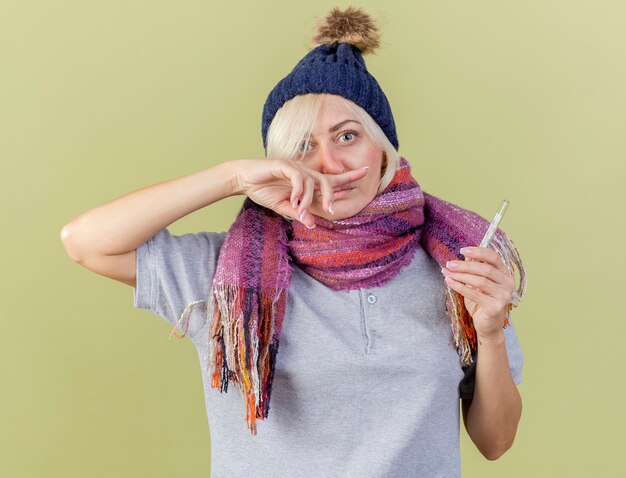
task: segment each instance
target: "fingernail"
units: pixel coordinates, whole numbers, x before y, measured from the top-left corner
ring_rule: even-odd
[[[295,209],[297,209],[298,201],[298,199],[297,199],[292,203],[292,207]]]
[[[330,202],[328,208],[329,212],[334,215],[333,204],[333,202]]]
[[[446,267],[449,269],[454,269],[458,267],[458,265],[454,262],[449,261],[446,263]]]
[[[359,169],[365,169],[365,170],[369,169],[369,166],[365,166]]]
[[[317,226],[316,225],[315,223],[313,226],[309,226],[305,224],[305,226],[309,229],[313,229]]]
[[[300,221],[303,221],[307,211],[305,210],[307,209],[303,210],[299,217]]]
[[[468,248],[465,247],[460,249],[460,253],[465,255],[468,252],[470,252]]]

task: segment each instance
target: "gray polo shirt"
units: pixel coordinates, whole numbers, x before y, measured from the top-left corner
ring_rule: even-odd
[[[445,284],[438,263],[420,248],[412,262],[383,287],[350,291],[333,291],[294,266],[280,341],[268,419],[257,421],[258,435],[252,436],[246,427],[244,403],[236,385],[231,384],[226,394],[211,388],[207,370],[207,323],[204,311],[197,309],[190,315],[187,335],[194,343],[200,361],[211,440],[211,478],[252,476],[259,477],[460,477],[459,414],[459,385],[465,374],[453,343],[450,322],[445,313]],[[137,284],[134,294],[134,306],[154,313],[174,326],[188,303],[206,298],[225,233],[200,232],[177,236],[164,229],[137,249]],[[522,383],[522,351],[512,325],[505,330],[507,354],[514,383]],[[187,324],[183,323],[179,325],[181,333]]]

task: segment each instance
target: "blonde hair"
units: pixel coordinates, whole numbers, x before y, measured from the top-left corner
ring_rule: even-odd
[[[276,113],[268,129],[266,155],[270,159],[294,159],[303,154],[300,149],[303,142],[309,141],[313,127],[323,101],[327,94],[307,94],[297,96],[286,102]],[[378,192],[382,191],[389,185],[399,165],[399,154],[380,127],[364,109],[347,99],[340,97],[347,110],[355,116],[361,123],[369,139],[381,149],[384,154],[382,174],[379,185]]]

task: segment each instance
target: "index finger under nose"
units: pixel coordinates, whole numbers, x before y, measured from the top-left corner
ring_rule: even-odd
[[[325,175],[328,179],[331,186],[332,187],[340,186],[362,178],[368,174],[369,167],[365,165],[365,167],[354,170],[348,171],[338,174],[327,174]]]

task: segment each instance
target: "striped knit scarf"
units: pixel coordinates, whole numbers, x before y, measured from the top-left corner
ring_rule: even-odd
[[[290,261],[294,261],[307,273],[333,290],[345,290],[382,286],[412,260],[416,248],[423,247],[443,268],[448,260],[465,259],[458,250],[464,246],[478,245],[490,223],[477,214],[424,193],[411,175],[409,164],[401,157],[401,164],[389,186],[357,215],[343,220],[331,221],[316,217],[317,228],[310,230],[298,222],[288,223],[285,219],[247,199],[238,217],[230,229],[220,252],[208,304],[209,336],[209,355],[212,387],[227,392],[229,380],[239,385],[245,406],[247,427],[252,434],[256,434],[256,419],[264,419],[268,416],[275,366],[291,275]],[[446,286],[446,306],[451,322],[456,345],[464,365],[472,362],[472,350],[476,350],[476,333],[462,296]],[[516,292],[518,301],[524,293],[526,282],[524,269],[516,249],[503,231],[498,230],[489,246],[497,251],[512,274],[516,264],[520,274],[520,286]]]

